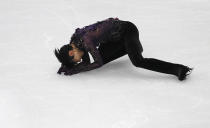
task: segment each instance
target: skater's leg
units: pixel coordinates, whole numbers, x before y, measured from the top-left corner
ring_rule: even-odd
[[[141,55],[134,55],[128,54],[132,63],[137,67],[145,68],[146,69],[158,72],[169,74],[177,76],[179,80],[184,80],[186,77],[187,73],[191,71],[192,69],[186,66],[180,64],[176,64],[152,58],[143,58],[143,56]]]
[[[135,66],[158,72],[169,74],[177,76],[179,80],[184,80],[186,77],[188,71],[192,70],[188,67],[180,64],[176,64],[159,60],[157,59],[149,58],[145,58],[142,56],[142,52],[143,50],[139,40],[139,36],[137,28],[133,25],[132,24],[128,25],[128,31],[124,37],[125,40],[124,41],[126,50],[131,61],[134,66],[135,64]]]

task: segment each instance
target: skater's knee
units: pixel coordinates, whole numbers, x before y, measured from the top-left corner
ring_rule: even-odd
[[[142,67],[144,63],[144,58],[140,55],[137,56],[133,55],[134,56],[129,56],[132,63],[135,67]]]

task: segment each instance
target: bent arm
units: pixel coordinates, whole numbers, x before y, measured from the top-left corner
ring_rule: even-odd
[[[88,52],[84,52],[84,54],[82,58],[82,62],[86,63],[87,64],[91,63],[90,62],[90,58],[88,54]]]
[[[87,52],[85,56],[84,57],[84,62],[82,62],[77,65],[76,65],[72,68],[64,71],[65,73],[63,74],[67,75],[71,75],[76,74],[82,72],[88,71],[101,67],[103,65],[103,61],[101,56],[98,50],[92,41],[88,40],[86,40],[87,45],[86,46],[85,48]],[[91,64],[90,62],[88,53],[89,51],[92,56],[94,60],[93,64],[92,62]]]

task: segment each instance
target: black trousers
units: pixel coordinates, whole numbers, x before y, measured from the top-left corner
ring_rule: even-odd
[[[163,73],[174,75],[178,77],[181,80],[185,79],[186,73],[190,70],[188,67],[181,64],[177,64],[164,61],[152,58],[145,58],[142,56],[143,48],[140,42],[139,37],[139,33],[137,27],[132,23],[128,21],[122,21],[120,28],[119,30],[118,28],[118,32],[120,32],[120,38],[116,39],[116,38],[100,45],[99,49],[98,49],[103,59],[104,63],[105,64],[116,59],[125,55],[128,54],[130,60],[134,66],[154,71],[158,72]]]

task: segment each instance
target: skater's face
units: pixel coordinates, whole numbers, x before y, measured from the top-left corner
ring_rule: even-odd
[[[73,57],[73,62],[80,62],[82,58],[82,57],[84,54],[84,52],[80,50],[73,44],[70,45],[74,48],[71,50],[70,49],[68,53],[70,57]]]
[[[80,62],[84,54],[84,51],[83,51],[78,48],[73,44],[65,44],[67,45],[63,45],[60,49],[55,49],[54,53],[57,58],[61,64],[70,68],[74,66],[76,64],[78,63],[76,62]]]

